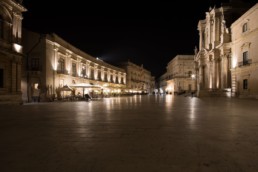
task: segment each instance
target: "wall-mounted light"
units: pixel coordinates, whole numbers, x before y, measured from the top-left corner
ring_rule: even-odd
[[[194,75],[193,73],[191,76],[192,79],[195,79],[196,77],[195,73]]]
[[[16,51],[18,53],[22,53],[22,46],[18,44],[14,43],[13,42],[13,47],[14,51]]]

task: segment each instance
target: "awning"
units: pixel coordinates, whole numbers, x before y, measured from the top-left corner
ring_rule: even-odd
[[[97,88],[101,89],[104,87],[97,85],[83,83],[79,83],[77,84],[73,84],[69,86],[72,88]]]
[[[61,86],[60,91],[73,91],[73,88],[72,88],[67,85],[66,85],[62,87]]]

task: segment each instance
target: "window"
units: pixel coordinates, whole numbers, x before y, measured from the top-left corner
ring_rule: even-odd
[[[87,67],[83,66],[81,72],[81,77],[86,77],[86,68]]]
[[[101,70],[99,70],[98,73],[98,79],[101,80]]]
[[[243,65],[247,65],[248,63],[248,51],[244,51],[246,52],[243,52]]]
[[[191,77],[192,75],[192,71],[188,71],[188,76]]]
[[[113,75],[111,75],[110,78],[110,82],[114,81],[113,80]]]
[[[244,23],[243,27],[242,25],[242,32],[246,32],[247,30],[247,23]]]
[[[4,73],[3,69],[0,69],[0,88],[3,88],[4,86]]]
[[[107,73],[105,73],[104,76],[104,81],[107,81]]]
[[[58,71],[61,73],[65,73],[65,61],[62,57],[61,59],[60,57],[58,67]]]
[[[34,83],[33,86],[34,89],[39,89],[39,83]]]
[[[243,81],[243,89],[248,89],[248,81],[249,80],[245,79]]]
[[[72,76],[76,76],[76,63],[72,63]]]
[[[94,68],[91,69],[90,78],[93,79],[94,79]]]
[[[32,58],[31,61],[31,69],[34,70],[39,70],[39,58]]]

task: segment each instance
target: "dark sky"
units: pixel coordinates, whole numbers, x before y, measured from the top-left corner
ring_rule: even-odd
[[[23,26],[29,30],[41,33],[55,33],[71,44],[94,57],[98,57],[107,62],[113,64],[130,59],[130,61],[139,65],[143,64],[144,68],[150,71],[157,78],[166,71],[166,65],[172,58],[178,54],[193,54],[193,49],[198,43],[198,35],[197,26],[198,20],[205,18],[205,13],[210,6],[219,5],[220,1],[213,0],[177,1],[163,2],[157,1],[149,2],[117,1],[116,3],[100,1],[64,0],[60,1],[54,0],[24,0],[23,3],[28,10],[24,15]],[[256,0],[245,0],[252,2],[256,2]],[[188,4],[191,3],[195,2],[195,4]]]

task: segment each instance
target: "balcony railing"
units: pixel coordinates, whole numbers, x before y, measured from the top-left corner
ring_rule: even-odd
[[[68,71],[66,70],[57,70],[57,74],[63,74],[68,75]]]
[[[252,59],[248,59],[248,60],[240,62],[238,62],[238,65],[239,67],[249,65],[252,63]]]

